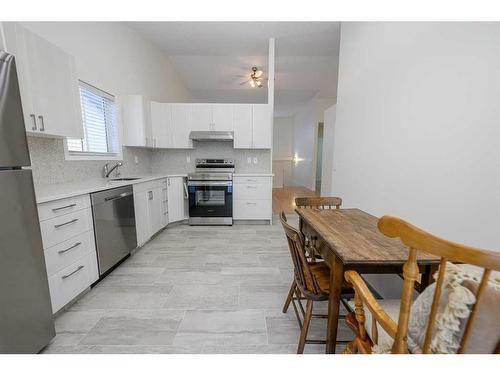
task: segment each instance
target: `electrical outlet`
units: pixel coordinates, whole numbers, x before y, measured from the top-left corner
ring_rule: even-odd
[[[247,160],[248,164],[251,164],[252,162],[252,161],[251,157],[248,157]]]
[[[258,164],[258,158],[256,157],[253,158],[253,163],[256,164]]]
[[[135,154],[134,159],[135,164],[138,164],[139,163],[139,159],[137,155],[136,156]]]
[[[189,155],[186,157],[186,162],[189,163],[191,162],[191,159]]]

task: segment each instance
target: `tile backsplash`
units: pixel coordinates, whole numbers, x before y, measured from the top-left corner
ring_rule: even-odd
[[[123,147],[123,165],[120,170],[123,176],[142,175],[152,173],[188,173],[194,171],[195,158],[234,158],[236,166],[236,173],[271,173],[271,150],[254,150],[234,149],[231,142],[197,142],[194,149],[177,149],[153,150],[129,147]],[[102,177],[102,170],[106,161],[67,161],[64,154],[63,139],[35,137],[29,136],[28,143],[31,159],[35,186],[79,181]],[[134,163],[136,155],[139,163]],[[254,163],[254,158],[257,158],[257,164]],[[247,163],[249,157],[252,164]],[[188,155],[191,160],[187,162]]]
[[[61,183],[79,181],[102,177],[103,166],[108,161],[69,161],[65,160],[63,139],[36,137],[28,137],[28,145],[30,153],[35,186]],[[151,163],[152,151],[147,149],[133,148],[123,147],[123,165],[120,169],[122,175],[147,174],[151,173]],[[138,156],[138,164],[135,163],[135,156]],[[116,161],[110,161],[111,164]]]
[[[196,158],[230,158],[235,160],[235,173],[271,173],[271,154],[270,150],[264,149],[233,149],[233,142],[196,142],[194,149],[172,149],[154,150],[152,157],[152,169],[153,173],[161,173],[165,172],[172,173],[189,173],[194,171]],[[186,162],[189,155],[191,162]],[[251,164],[248,163],[248,158],[251,158]],[[253,162],[255,157],[258,163]]]

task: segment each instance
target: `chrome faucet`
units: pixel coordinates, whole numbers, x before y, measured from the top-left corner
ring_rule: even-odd
[[[104,175],[105,178],[109,178],[109,175],[116,169],[122,166],[123,165],[121,162],[117,162],[110,170],[108,166],[109,162],[105,164],[103,169]],[[117,169],[116,175],[117,175],[118,177],[119,173]]]

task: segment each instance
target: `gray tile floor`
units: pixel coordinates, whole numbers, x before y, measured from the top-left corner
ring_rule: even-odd
[[[179,225],[166,229],[133,255],[106,278],[56,318],[57,335],[43,353],[295,353],[299,335],[299,328],[291,309],[284,315],[281,310],[292,276],[291,261],[281,226],[276,219],[274,225],[238,225],[231,227],[193,227]],[[314,319],[309,338],[324,339],[326,331],[326,319]],[[352,333],[340,321],[339,328],[339,339],[349,339]],[[306,353],[324,353],[324,345],[306,345]],[[317,312],[326,310],[326,303],[316,303]],[[290,222],[297,226],[297,217],[291,217]]]

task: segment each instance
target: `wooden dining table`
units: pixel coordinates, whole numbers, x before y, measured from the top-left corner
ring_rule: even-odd
[[[329,296],[326,353],[335,353],[339,315],[341,291],[345,270],[355,270],[361,274],[402,274],[402,268],[408,257],[408,250],[399,239],[386,237],[377,228],[378,218],[358,209],[342,209],[322,210],[314,208],[296,208],[300,221],[300,230],[307,238],[314,239],[314,246],[316,250],[330,268],[330,292]],[[419,251],[417,261],[420,271],[420,281],[416,284],[418,289],[423,290],[431,281],[432,276],[439,264],[439,258]]]

